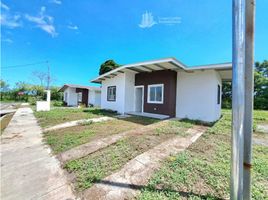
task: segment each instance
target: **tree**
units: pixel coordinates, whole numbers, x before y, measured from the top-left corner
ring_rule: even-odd
[[[0,88],[1,86],[0,93],[0,98],[2,101],[5,95],[9,90],[9,84],[6,83],[8,82],[6,82],[2,79],[0,79]]]
[[[254,109],[261,109],[268,110],[268,61],[264,60],[262,63],[258,62],[255,63],[254,74]],[[231,95],[232,89],[231,83],[223,83],[222,92],[223,92],[222,99],[222,106],[225,108],[231,108],[231,101],[232,93]]]
[[[40,82],[40,86],[44,87],[43,88],[50,86],[56,79],[56,78],[51,76],[48,72],[37,71],[33,71],[32,74],[32,76]]]
[[[261,63],[257,62],[255,63],[255,67],[256,71],[260,73],[264,76],[268,78],[268,61],[266,60],[265,60]]]
[[[32,75],[40,81],[40,85],[43,87],[44,86],[44,82],[48,80],[47,75],[47,73],[39,71],[36,71],[32,72]]]
[[[115,69],[121,65],[117,64],[114,60],[109,60],[105,61],[105,62],[101,64],[99,71],[99,75],[101,75],[110,71],[114,69]]]
[[[4,92],[5,92],[9,90],[9,84],[6,83],[8,82],[6,82],[2,79],[0,79],[0,81],[1,93]]]
[[[254,74],[254,107],[257,109],[263,109],[268,110],[268,62],[266,59],[265,61],[261,63],[257,62]]]

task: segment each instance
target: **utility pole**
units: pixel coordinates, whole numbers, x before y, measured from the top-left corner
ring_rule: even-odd
[[[251,170],[252,148],[253,116],[253,103],[254,81],[254,72],[253,68],[254,64],[254,42],[255,20],[255,0],[246,0],[246,29],[245,58],[245,100],[244,133],[244,160],[243,183],[243,200],[251,200]]]
[[[232,60],[233,64],[232,91],[232,147],[231,170],[231,189],[230,200],[247,200],[251,199],[250,194],[250,178],[251,156],[252,147],[251,143],[252,133],[252,120],[253,98],[253,52],[254,44],[253,46],[254,26],[254,14],[255,0],[233,0],[233,56]]]
[[[47,90],[49,90],[50,86],[51,77],[50,76],[50,66],[48,61],[46,61],[47,65]]]

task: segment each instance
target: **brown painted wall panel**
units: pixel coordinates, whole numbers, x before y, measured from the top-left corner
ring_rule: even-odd
[[[149,72],[139,73],[135,75],[135,84],[136,86],[140,85],[144,85],[144,112],[160,114],[168,115],[171,117],[175,117],[176,105],[176,90],[177,72],[169,70],[161,70],[159,71]],[[164,84],[164,100],[163,104],[157,104],[147,103],[147,101],[148,85],[152,85],[150,84]]]

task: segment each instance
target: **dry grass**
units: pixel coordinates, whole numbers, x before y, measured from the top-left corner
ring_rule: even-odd
[[[1,134],[2,134],[4,130],[8,125],[14,114],[15,113],[9,113],[11,114],[7,114],[2,118],[1,123]]]
[[[149,130],[140,134],[138,133],[128,138],[121,140],[114,144],[110,146],[92,154],[80,159],[69,161],[65,166],[69,173],[74,173],[76,178],[75,181],[76,190],[81,191],[89,187],[94,183],[111,174],[122,167],[126,163],[130,160],[168,139],[173,137],[176,135],[186,136],[185,131],[192,125],[184,122],[174,121],[170,122],[165,124],[160,128],[156,128],[152,130]]]
[[[158,120],[154,120],[149,118],[133,117],[135,116],[124,119],[115,119],[110,121],[106,121],[97,123],[88,123],[77,126],[64,129],[47,132],[45,135],[46,142],[50,145],[54,153],[59,153],[65,151],[74,147],[91,141],[95,139],[102,138],[111,135],[119,133],[125,131],[138,128],[143,126],[149,124],[156,122]]]

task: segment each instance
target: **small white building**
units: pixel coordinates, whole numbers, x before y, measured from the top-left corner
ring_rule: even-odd
[[[95,78],[92,82],[102,84],[101,91],[101,108],[114,110],[124,114],[133,114],[161,118],[177,117],[178,118],[185,118],[210,122],[218,120],[221,115],[221,109],[222,81],[231,81],[232,75],[232,67],[231,63],[215,64],[188,67],[174,58],[162,59],[132,64],[125,65],[115,69]]]
[[[63,92],[64,93],[63,100],[65,102],[67,106],[78,106],[79,104],[83,104],[87,106],[100,106],[101,104],[101,88],[99,87],[85,86],[70,84],[66,84],[62,86],[59,91]]]

